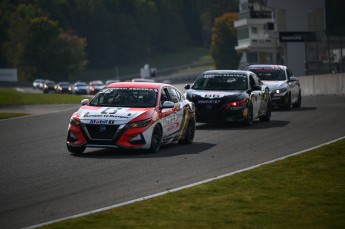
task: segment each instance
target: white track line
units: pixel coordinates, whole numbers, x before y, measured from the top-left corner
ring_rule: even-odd
[[[335,142],[340,140],[345,139],[345,136],[338,138],[316,146],[300,151],[295,153],[266,162],[249,167],[239,170],[223,175],[201,181],[173,189],[166,191],[147,196],[128,201],[121,203],[102,208],[83,213],[63,218],[31,226],[25,228],[28,229],[35,228],[44,226],[45,225],[51,224],[62,221],[67,219],[71,219],[89,215],[92,214],[97,213],[115,208],[134,203],[153,198],[164,195],[170,193],[178,191],[198,185],[206,183],[212,181],[216,180],[236,174],[242,172],[254,169],[260,167],[260,166],[272,163],[285,159],[289,157],[301,154],[321,147]]]

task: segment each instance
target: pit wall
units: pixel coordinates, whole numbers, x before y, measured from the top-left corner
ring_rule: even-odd
[[[300,82],[302,95],[345,95],[345,73],[340,73],[338,74],[331,74],[317,75],[299,76],[298,78]]]

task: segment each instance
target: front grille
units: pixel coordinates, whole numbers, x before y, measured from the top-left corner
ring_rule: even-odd
[[[96,139],[107,140],[111,140],[114,138],[115,134],[119,127],[119,125],[99,125],[85,124],[85,127],[91,139],[95,140]]]

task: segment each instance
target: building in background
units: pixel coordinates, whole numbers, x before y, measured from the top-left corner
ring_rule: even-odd
[[[239,68],[243,68],[250,64],[279,64],[288,65],[296,75],[315,74],[337,71],[336,66],[332,62],[332,53],[338,55],[338,59],[342,59],[341,49],[337,48],[333,50],[329,49],[331,38],[327,36],[325,18],[325,0],[240,0],[240,18],[236,21],[234,25],[237,30],[238,40],[238,44],[235,48],[241,56]]]
[[[264,64],[277,63],[281,62],[279,47],[277,40],[273,33],[274,29],[275,19],[273,10],[267,7],[262,1],[240,0],[239,11],[239,19],[233,23],[237,31],[237,36],[238,44],[234,49],[241,55],[239,68],[244,69],[247,65],[255,63],[260,63]]]

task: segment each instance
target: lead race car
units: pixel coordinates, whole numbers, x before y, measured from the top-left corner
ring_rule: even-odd
[[[67,141],[67,148],[69,152],[76,154],[83,153],[86,147],[103,148],[138,149],[143,149],[152,152],[158,152],[161,145],[171,143],[176,141],[183,144],[192,144],[195,133],[195,108],[193,103],[185,99],[181,92],[171,85],[159,83],[146,83],[124,82],[122,83],[114,83],[107,86],[94,96],[90,101],[87,99],[82,100],[82,105],[77,112],[72,115],[68,128]]]
[[[193,102],[196,106],[196,122],[241,122],[249,127],[253,124],[253,120],[258,118],[261,121],[269,121],[271,116],[271,99],[269,95],[269,88],[261,83],[255,74],[249,71],[229,70],[212,70],[201,73],[192,85],[185,85],[187,99]]]

